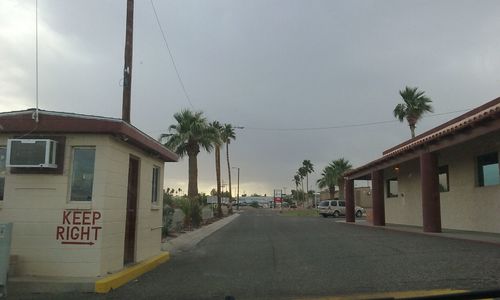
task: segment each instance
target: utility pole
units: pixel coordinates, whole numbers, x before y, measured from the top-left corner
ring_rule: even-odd
[[[134,4],[134,0],[127,0],[126,30],[125,45],[124,63],[123,78],[123,95],[122,114],[122,118],[124,122],[130,123],[131,97],[132,70],[133,44],[133,24]]]

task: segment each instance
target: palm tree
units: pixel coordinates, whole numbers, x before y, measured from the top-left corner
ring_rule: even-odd
[[[336,182],[339,187],[339,199],[344,199],[344,173],[348,171],[352,168],[352,166],[349,161],[343,158],[339,158],[341,159],[334,160],[330,165],[332,167]]]
[[[182,110],[181,112],[173,114],[177,124],[169,125],[169,132],[171,133],[161,135],[160,140],[167,139],[166,143],[164,145],[182,157],[187,154],[189,161],[189,167],[188,197],[193,201],[198,195],[198,175],[197,156],[201,148],[209,152],[213,149],[213,142],[214,132],[208,124],[207,121],[202,112],[193,112],[189,110]]]
[[[307,200],[309,203],[309,194],[308,175],[314,171],[313,165],[310,160],[304,160],[303,163],[303,167],[305,171],[306,177],[306,190]]]
[[[307,171],[305,167],[300,167],[297,172],[297,175],[299,175],[301,180],[301,188],[303,196],[303,200],[305,203],[305,196],[304,189],[303,180],[306,176],[307,175]]]
[[[318,187],[322,189],[327,188],[329,189],[330,199],[334,199],[335,195],[335,186],[338,185],[339,187],[339,199],[344,199],[344,178],[343,174],[352,168],[352,166],[349,161],[343,158],[341,158],[331,162],[329,165],[324,168],[321,175],[322,177],[317,180]]]
[[[299,201],[298,187],[301,181],[301,179],[299,175],[297,173],[293,178],[293,182],[295,183],[296,189],[296,197],[297,199],[295,200]]]
[[[215,162],[216,170],[217,192],[217,214],[220,219],[223,215],[222,211],[221,190],[221,176],[220,153],[220,148],[223,143],[222,135],[223,131],[223,126],[217,121],[213,121],[210,125],[213,129],[215,133],[213,137],[213,142],[215,150]]]
[[[234,129],[231,124],[224,124],[222,131],[222,140],[226,145],[226,154],[228,171],[229,183],[228,181],[229,187],[229,213],[232,213],[232,197],[231,176],[231,171],[229,155],[229,145],[231,141],[236,139],[236,137]]]
[[[328,188],[330,196],[330,200],[335,198],[335,184],[337,183],[337,179],[334,171],[331,165],[327,165],[323,170],[321,174],[321,178],[317,180],[317,184],[320,189]]]
[[[399,119],[400,122],[403,122],[405,118],[409,125],[411,132],[411,137],[414,138],[415,134],[416,123],[421,119],[424,113],[429,112],[433,112],[433,108],[431,105],[432,100],[428,97],[424,95],[425,91],[418,91],[417,87],[413,88],[406,86],[404,90],[400,90],[399,93],[403,99],[404,103],[399,103],[395,108],[393,112],[395,117]]]

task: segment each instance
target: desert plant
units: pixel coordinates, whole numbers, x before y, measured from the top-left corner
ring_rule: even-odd
[[[417,87],[412,88],[407,86],[404,90],[400,90],[399,93],[403,100],[403,103],[398,104],[395,108],[393,112],[394,116],[399,119],[400,122],[402,122],[406,119],[409,125],[411,133],[411,137],[414,138],[415,136],[415,132],[416,124],[422,117],[426,112],[433,112],[433,108],[431,105],[432,100],[428,97],[424,95],[426,93],[423,91],[418,91]]]
[[[250,206],[255,208],[259,208],[259,203],[256,201],[254,201],[250,203]]]

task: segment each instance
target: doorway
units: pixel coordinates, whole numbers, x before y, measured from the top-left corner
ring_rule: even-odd
[[[127,194],[126,221],[125,228],[124,255],[124,265],[129,264],[135,262],[135,253],[136,231],[137,207],[138,186],[139,168],[139,159],[131,156],[129,159],[128,183]]]

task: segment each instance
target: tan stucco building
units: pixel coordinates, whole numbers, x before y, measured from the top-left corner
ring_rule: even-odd
[[[355,187],[354,190],[354,196],[355,204],[358,206],[365,208],[370,208],[372,204],[371,197],[371,188],[369,187]],[[327,190],[325,190],[320,192],[320,201],[326,200],[330,200],[330,192]],[[339,191],[336,190],[334,199],[338,199],[339,195]]]
[[[164,162],[177,161],[177,156],[150,137],[131,125],[119,119],[44,111],[40,111],[38,124],[32,118],[33,110],[0,114],[0,223],[13,222],[11,255],[16,256],[15,275],[87,277],[97,277],[118,271],[126,265],[145,260],[161,252],[162,197]],[[9,163],[26,159],[22,143],[8,153],[9,139],[36,140],[49,140],[57,142],[55,157],[56,167],[44,168],[8,167]]]
[[[500,172],[499,168],[500,138],[500,97],[386,151],[381,158],[346,173],[346,194],[353,195],[353,181],[360,179],[372,179],[373,224],[382,226],[386,223],[422,226],[424,231],[433,232],[440,232],[441,228],[500,233],[500,219],[498,215],[500,208]],[[354,221],[349,213],[348,221]]]

